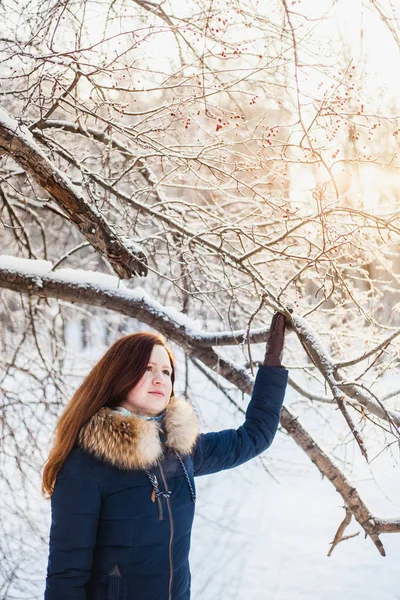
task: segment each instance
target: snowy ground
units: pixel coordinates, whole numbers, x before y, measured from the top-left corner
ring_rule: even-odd
[[[317,470],[289,437],[279,432],[272,447],[261,457],[270,472],[268,474],[259,458],[233,470],[196,479],[198,500],[192,539],[191,561],[192,575],[192,600],[303,600],[314,597],[320,600],[400,600],[399,574],[400,534],[386,534],[382,538],[388,557],[382,558],[370,540],[365,540],[362,535],[340,544],[328,559],[329,544],[344,516],[342,500],[328,481],[322,480]],[[361,491],[364,499],[377,515],[400,517],[400,484],[398,459],[387,452],[382,453],[369,467],[359,456],[359,451],[346,435],[346,429],[339,413],[330,407],[318,406],[314,410],[297,403],[293,408],[324,448],[332,452]],[[50,521],[50,503],[41,498],[39,489],[40,481],[32,478],[29,499],[35,511],[34,521],[43,534],[40,543],[36,534],[22,528],[26,554],[18,561],[24,576],[24,593],[19,587],[11,585],[4,597],[31,600],[43,597],[48,550],[48,533]],[[191,380],[191,397],[199,411],[203,431],[223,429],[240,425],[244,419],[204,377],[198,373]],[[296,395],[289,390],[286,400],[288,407],[297,401]],[[350,523],[347,533],[361,531],[357,523]],[[83,361],[76,367],[87,371],[87,365]],[[86,350],[92,361],[96,359],[92,350]],[[235,399],[241,403],[241,394],[235,393]],[[381,447],[377,437],[375,451]],[[103,351],[96,347],[96,355]],[[247,398],[241,405],[247,407]]]
[[[382,537],[387,554],[386,558],[381,557],[371,542],[361,536],[342,543],[334,551],[330,559],[326,556],[330,542],[344,514],[341,499],[327,481],[322,481],[314,467],[307,465],[294,445],[279,439],[269,453],[269,462],[274,463],[273,474],[279,478],[278,484],[256,467],[242,466],[234,472],[212,476],[215,480],[208,490],[198,485],[199,500],[197,509],[198,513],[194,529],[191,555],[194,600],[211,600],[222,597],[226,600],[301,600],[312,597],[322,600],[361,600],[376,598],[384,600],[400,600],[399,569],[400,536],[392,533]],[[349,526],[349,532],[360,531],[359,527],[355,524]],[[292,463],[280,463],[285,456],[292,457]],[[230,506],[226,507],[226,499],[230,499]],[[217,522],[208,524],[208,518]]]
[[[386,558],[381,557],[374,545],[362,535],[339,544],[328,559],[329,544],[344,516],[342,499],[327,480],[323,480],[314,466],[290,438],[279,432],[273,445],[262,457],[272,475],[266,473],[258,458],[231,471],[197,479],[198,503],[191,550],[193,600],[301,600],[312,597],[322,600],[364,600],[369,599],[400,600],[399,573],[400,534],[386,534],[381,537],[387,554]],[[346,471],[362,491],[364,500],[380,516],[400,517],[400,488],[399,467],[394,458],[384,453],[369,466],[363,463],[354,444],[348,443],[344,449],[335,449],[335,455],[347,460]],[[324,423],[320,415],[305,413],[302,420],[308,426],[319,427],[325,449],[335,443],[342,428],[341,416],[328,406],[323,415],[329,417],[329,423]],[[223,410],[214,410],[215,392],[205,387],[201,401],[201,414],[214,413],[215,428],[226,428],[231,417]],[[352,521],[346,533],[354,533],[362,529]],[[287,397],[288,405],[295,397],[289,390]],[[240,416],[233,416],[233,423],[241,424]]]

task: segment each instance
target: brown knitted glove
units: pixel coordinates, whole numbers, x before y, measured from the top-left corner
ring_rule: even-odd
[[[284,344],[284,337],[286,322],[287,324],[286,317],[281,313],[277,312],[273,316],[270,327],[263,364],[266,366],[272,366],[281,367],[281,360]]]

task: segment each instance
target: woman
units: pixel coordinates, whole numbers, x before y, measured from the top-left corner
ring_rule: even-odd
[[[56,439],[43,473],[43,494],[51,499],[52,517],[45,596],[45,600],[189,600],[191,577],[188,559],[196,496],[194,477],[235,467],[253,458],[269,447],[275,435],[287,383],[288,372],[280,364],[286,318],[278,312],[273,317],[263,365],[259,368],[245,421],[240,428],[200,434],[196,414],[189,402],[174,396],[175,369],[173,356],[161,337],[150,333],[129,334],[115,342],[87,376],[70,401],[59,420],[56,429]]]

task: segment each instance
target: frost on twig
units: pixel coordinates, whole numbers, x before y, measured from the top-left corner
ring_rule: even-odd
[[[303,318],[295,316],[293,319],[293,325],[305,350],[324,377],[331,389],[334,398],[348,425],[350,430],[356,441],[364,458],[368,461],[368,457],[366,447],[361,435],[354,423],[345,405],[345,397],[341,392],[336,377],[336,373],[333,360],[323,345],[316,333],[308,323]]]
[[[51,264],[47,261],[35,261],[4,256],[0,260],[0,287],[26,294],[34,294],[38,296],[51,297],[94,306],[100,306],[133,317],[163,333],[179,345],[192,357],[209,369],[216,372],[244,393],[251,394],[253,381],[245,369],[220,356],[211,345],[207,347],[201,343],[203,332],[193,320],[174,309],[167,308],[155,300],[140,288],[132,290],[120,285],[116,277],[99,273],[70,269],[61,269],[55,272],[51,272]],[[400,532],[400,520],[374,517],[355,488],[330,458],[319,446],[291,412],[284,407],[281,413],[281,424],[284,428],[321,472],[332,484],[341,496],[354,517],[374,543],[383,556],[385,551],[379,538],[379,533]],[[205,338],[213,339],[213,334],[205,334]]]
[[[44,189],[64,212],[68,219],[72,222],[95,249],[106,258],[120,278],[129,278],[135,275],[147,275],[147,263],[146,256],[136,242],[122,238],[115,228],[94,205],[88,202],[78,187],[73,184],[66,175],[51,162],[35,141],[31,132],[23,125],[11,117],[0,106],[0,150],[9,155],[31,175],[38,185]]]
[[[351,382],[345,381],[329,353],[324,346],[318,335],[306,320],[297,316],[293,316],[293,327],[297,334],[305,350],[310,357],[312,361],[319,370],[330,387],[333,397],[342,413],[358,445],[363,456],[368,460],[365,444],[352,419],[347,409],[345,402],[346,396],[356,400],[358,404],[380,418],[386,420],[394,426],[399,434],[398,428],[400,425],[400,415],[387,410],[380,403],[373,400],[370,394],[359,386]]]

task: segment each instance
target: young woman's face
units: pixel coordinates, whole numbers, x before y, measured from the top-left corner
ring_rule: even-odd
[[[122,405],[133,412],[146,416],[155,416],[165,409],[169,401],[172,390],[172,382],[171,380],[172,368],[168,354],[164,347],[160,345],[154,345],[150,357],[146,372],[136,386],[130,390],[125,401]]]

